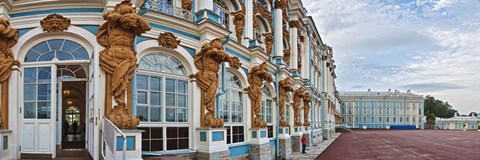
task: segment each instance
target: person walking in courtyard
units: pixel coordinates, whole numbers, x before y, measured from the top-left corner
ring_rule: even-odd
[[[307,152],[305,152],[306,147],[306,143],[307,141],[305,135],[303,135],[301,139],[302,147],[302,152],[303,154]]]

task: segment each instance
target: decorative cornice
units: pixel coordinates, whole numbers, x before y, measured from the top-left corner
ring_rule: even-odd
[[[43,31],[52,32],[62,32],[65,30],[67,30],[71,23],[70,19],[66,18],[61,15],[57,14],[51,14],[47,16],[47,17],[40,21],[40,23],[43,29]]]
[[[177,38],[173,33],[169,32],[164,32],[159,35],[158,40],[160,46],[163,47],[171,49],[176,49],[180,44],[180,40],[177,40]]]

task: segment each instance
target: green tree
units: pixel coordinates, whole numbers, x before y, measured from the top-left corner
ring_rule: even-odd
[[[424,103],[425,114],[427,115],[427,124],[432,125],[436,124],[435,123],[435,117],[446,118],[450,118],[454,116],[457,111],[458,110],[453,109],[453,108],[448,102],[444,102],[438,99],[436,99],[432,96],[428,95],[429,96],[426,96]]]

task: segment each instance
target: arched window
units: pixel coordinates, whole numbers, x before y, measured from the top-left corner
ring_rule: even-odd
[[[256,40],[261,41],[262,41],[262,32],[259,25],[257,23],[254,27],[254,35]]]
[[[213,9],[214,13],[218,14],[220,17],[220,23],[224,25],[228,30],[229,28],[229,11],[228,7],[224,1],[222,0],[214,0],[214,5]]]
[[[30,49],[27,53],[25,57],[24,62],[33,62],[46,61],[50,61],[54,59],[63,60],[88,60],[89,56],[86,49],[78,43],[69,40],[61,39],[51,39],[53,40],[48,40],[41,42]]]
[[[225,123],[225,128],[227,128],[227,144],[237,143],[245,141],[244,122],[243,94],[243,89],[241,85],[240,80],[236,75],[229,71],[227,71],[226,76],[227,80],[226,93],[219,97],[221,105],[220,110],[221,117]]]
[[[73,126],[74,121],[75,122],[80,123],[80,111],[78,107],[74,106],[70,106],[66,109],[66,113],[65,118],[69,125],[69,126]]]
[[[188,109],[188,77],[184,66],[177,58],[165,53],[150,53],[142,58],[139,63],[138,72],[136,81],[137,89],[137,115],[141,122],[140,128],[145,131],[142,137],[142,150],[147,152],[152,151],[164,151],[184,149],[189,149],[189,136]],[[148,127],[141,128],[143,124],[148,124]],[[174,126],[167,124],[175,124]]]

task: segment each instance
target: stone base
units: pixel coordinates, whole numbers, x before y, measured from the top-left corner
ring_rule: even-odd
[[[122,132],[126,135],[127,139],[127,145],[126,150],[127,148],[126,155],[126,159],[133,160],[142,160],[142,134],[143,130],[138,130],[134,129],[132,130],[122,130]],[[124,139],[119,136],[117,136],[117,146],[123,147],[123,141],[120,140]],[[121,159],[122,153],[122,151],[118,151],[118,149],[123,149],[121,148],[117,148],[117,159]]]
[[[0,130],[0,160],[8,160],[12,159],[11,153],[11,149],[12,147],[10,146],[11,140],[10,136],[12,131],[10,130]],[[5,145],[7,146],[4,146]]]
[[[228,146],[226,142],[226,128],[196,128],[196,134],[198,138],[197,139],[197,151],[196,155],[198,160],[217,159],[224,160],[228,160],[230,155],[230,154]]]
[[[228,160],[230,159],[229,155],[230,156],[229,150],[225,150],[227,151],[222,151],[209,153],[199,152],[196,153],[196,159],[199,160],[214,160],[212,159],[219,160]]]
[[[330,134],[329,129],[323,129],[323,139],[325,140],[329,140],[330,138]]]
[[[288,138],[284,139],[279,139],[279,157],[283,159],[288,159],[292,158],[292,153],[291,138]]]
[[[293,138],[292,146],[291,147],[293,152],[301,152],[302,146],[301,141],[302,135],[294,135],[292,136]]]
[[[249,155],[251,160],[270,160],[274,157],[271,157],[271,153],[269,143],[264,143],[266,144],[250,144],[250,155]]]

